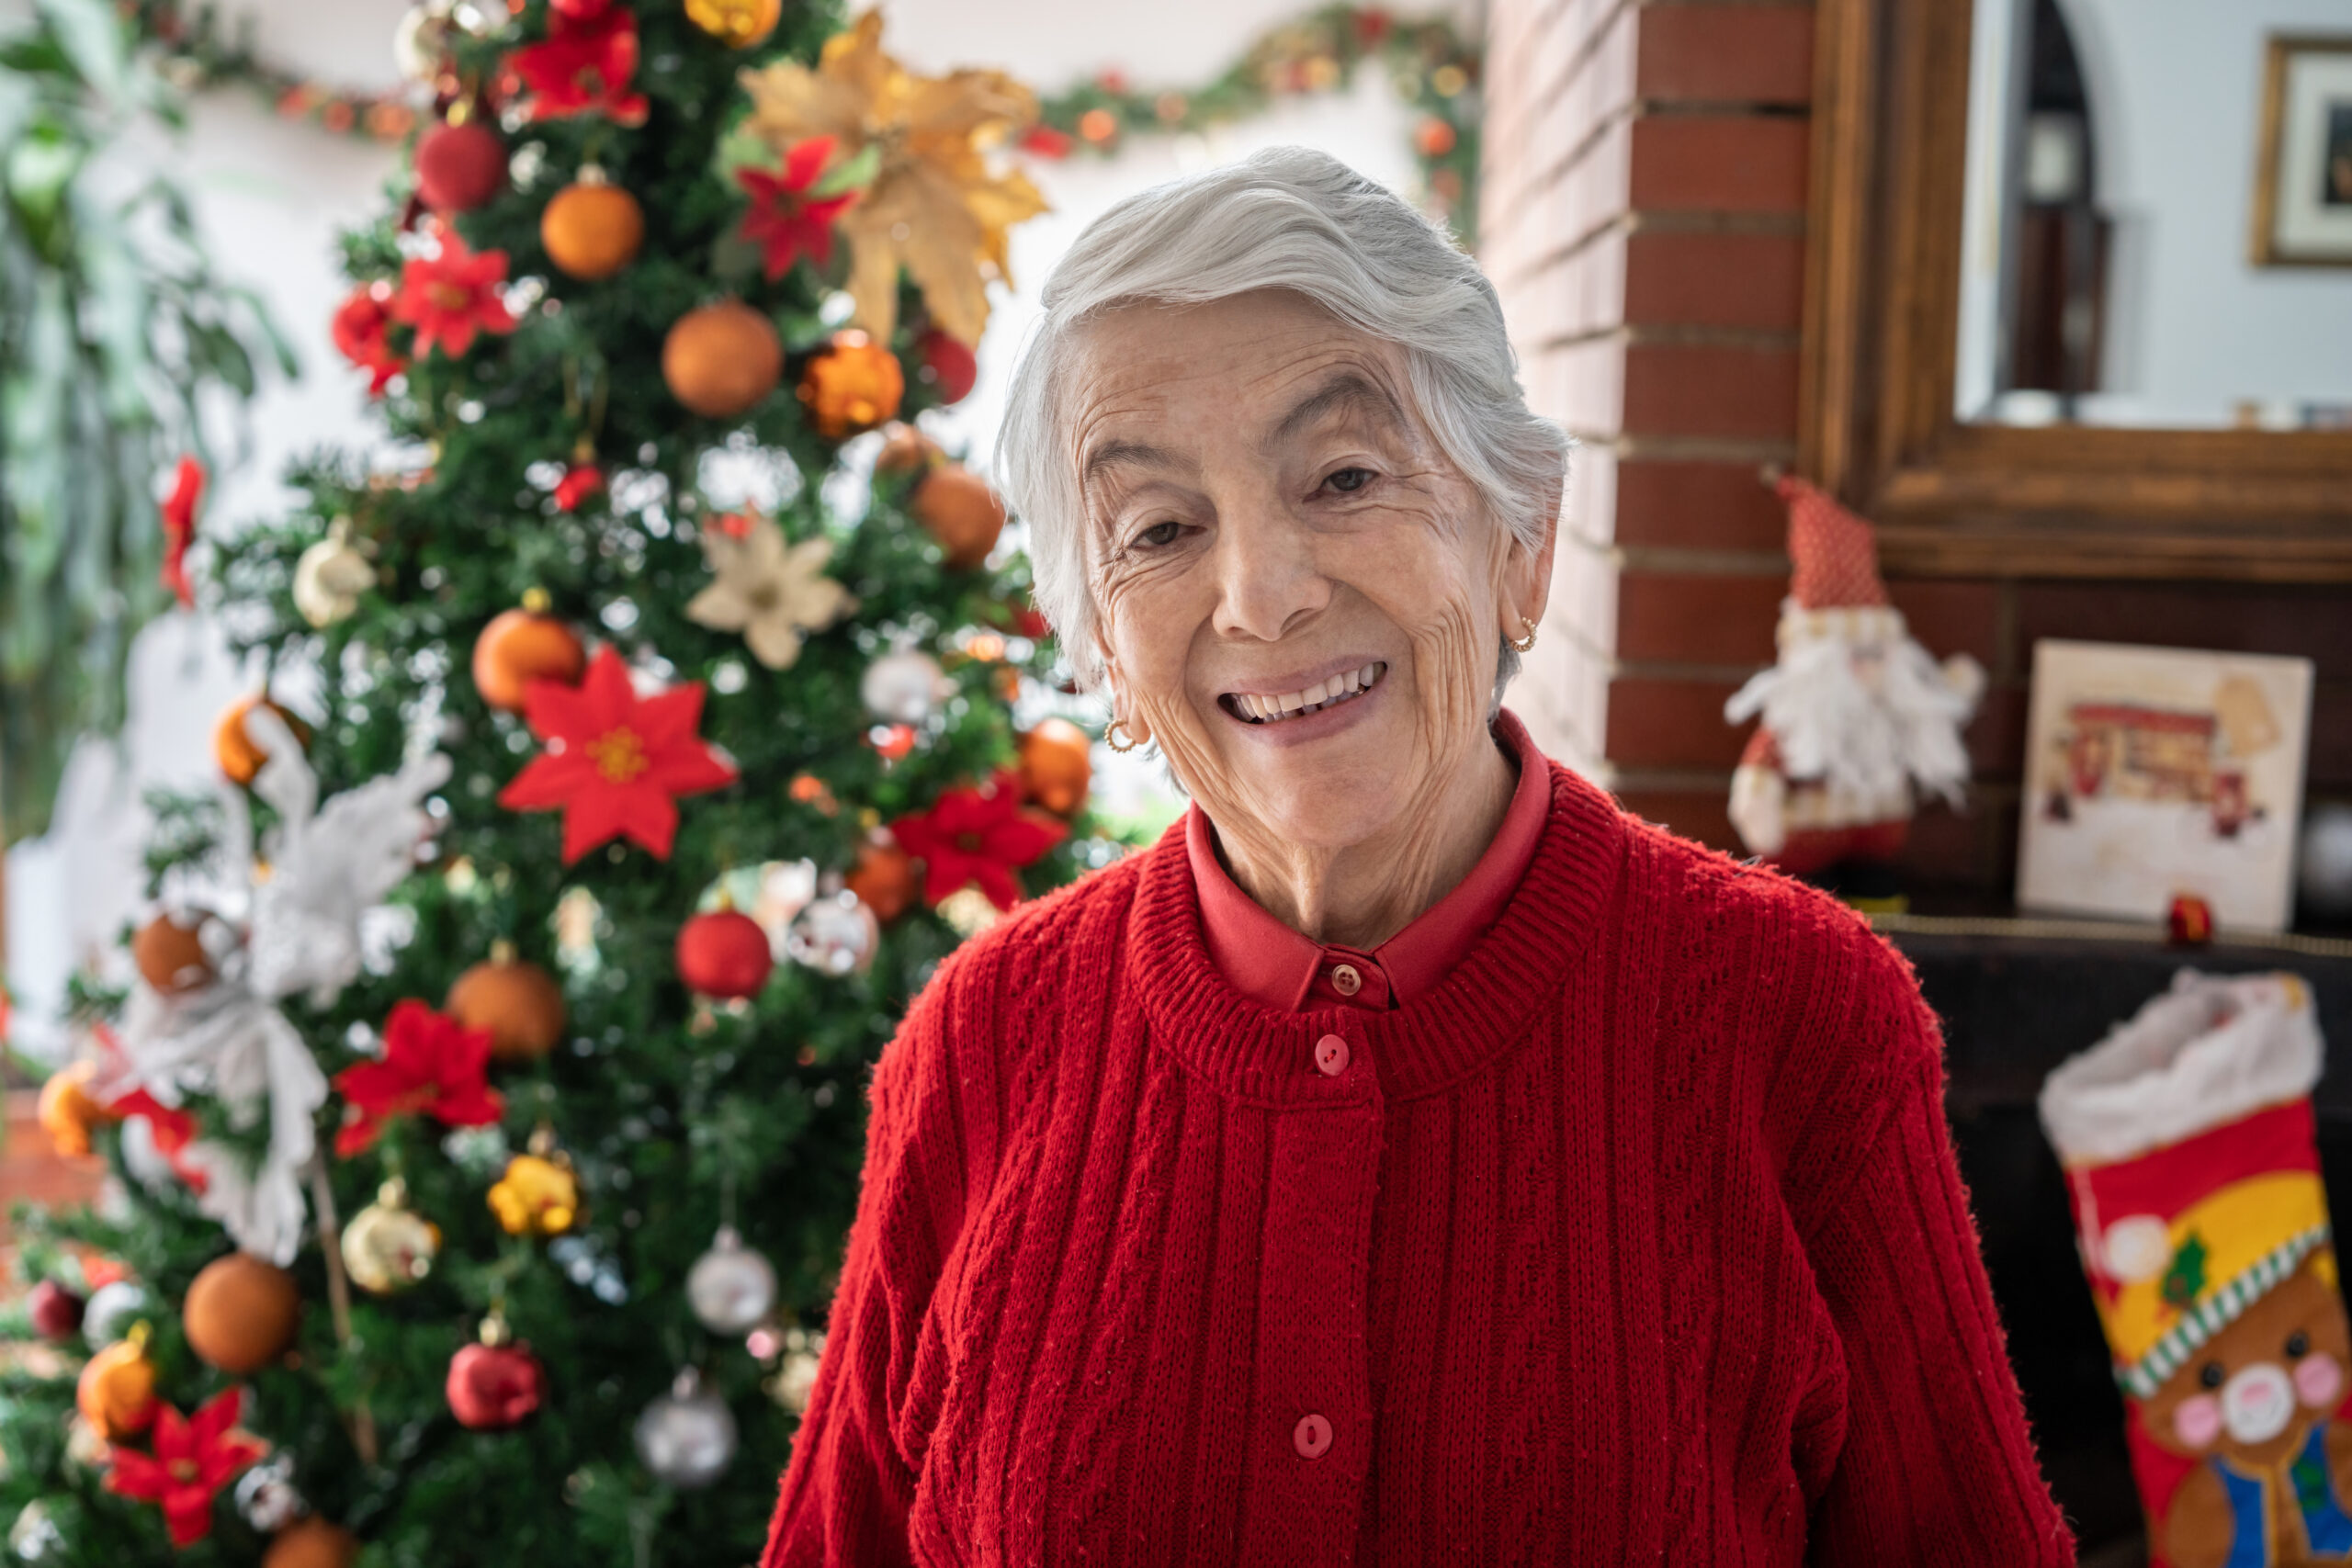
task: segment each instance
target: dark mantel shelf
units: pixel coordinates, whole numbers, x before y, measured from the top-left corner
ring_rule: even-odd
[[[2188,967],[2222,974],[2288,969],[2310,984],[2334,1058],[2316,1096],[2321,1160],[2332,1213],[2352,1216],[2352,944],[2324,940],[2299,943],[2304,952],[2248,942],[2176,949],[2158,942],[2052,935],[2047,922],[1897,920],[1881,922],[1888,937],[1911,961],[1946,1032],[1949,1113],[1991,1281],[2047,1477],[2078,1534],[2084,1563],[2113,1568],[2144,1562],[2140,1512],[2123,1439],[2123,1408],[2076,1252],[2064,1176],[2041,1128],[2035,1104],[2043,1077],[2066,1058],[2094,1044]]]

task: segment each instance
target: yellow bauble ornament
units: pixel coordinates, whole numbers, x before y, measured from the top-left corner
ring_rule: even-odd
[[[744,49],[759,42],[773,31],[780,17],[781,0],[686,0],[685,11],[692,23],[730,49]]]
[[[348,1275],[363,1289],[379,1295],[402,1291],[426,1278],[440,1247],[439,1228],[408,1209],[405,1185],[396,1179],[385,1182],[375,1201],[356,1213],[342,1232],[341,1249]]]
[[[828,439],[841,440],[886,422],[897,414],[904,391],[904,373],[895,355],[863,331],[849,329],[835,333],[827,348],[812,358],[803,371],[797,394],[808,409],[811,424]]]
[[[594,167],[582,169],[581,180],[558,192],[543,210],[540,226],[542,243],[553,265],[574,278],[592,281],[608,277],[627,267],[640,251],[645,227],[642,207],[629,192],[611,184]]]
[[[135,1326],[128,1338],[99,1349],[85,1365],[77,1382],[76,1400],[80,1413],[101,1441],[113,1442],[142,1430],[153,1422],[155,1412],[155,1368],[146,1356],[147,1329],[143,1324]]]
[[[554,1236],[568,1232],[577,1221],[579,1207],[578,1180],[567,1156],[535,1152],[514,1156],[500,1181],[489,1190],[488,1201],[503,1228],[512,1235]]]
[[[59,1069],[45,1080],[37,1102],[38,1122],[49,1135],[57,1154],[62,1157],[82,1157],[91,1154],[90,1133],[94,1126],[120,1120],[89,1091],[96,1075],[96,1065],[84,1060]]]

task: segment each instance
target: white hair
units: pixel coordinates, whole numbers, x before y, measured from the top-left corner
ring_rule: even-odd
[[[1064,428],[1068,342],[1074,327],[1104,311],[1132,303],[1202,304],[1267,288],[1295,290],[1350,327],[1402,350],[1411,403],[1433,439],[1521,546],[1538,548],[1561,501],[1569,441],[1558,425],[1528,411],[1495,289],[1442,228],[1388,190],[1323,152],[1283,146],[1135,195],[1094,220],[1053,271],[1042,292],[1043,312],[1014,372],[995,458],[1007,502],[1028,524],[1036,604],[1057,631],[1080,685],[1091,689],[1102,674],[1094,638],[1096,610],[1085,570],[1084,502]],[[1519,668],[1507,639],[1500,651],[1495,698]]]

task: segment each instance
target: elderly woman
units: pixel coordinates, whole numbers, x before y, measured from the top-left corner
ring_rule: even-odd
[[[1567,444],[1523,404],[1495,293],[1470,259],[1397,198],[1324,155],[1286,149],[1138,195],[1096,221],[1056,271],[1013,389],[1001,449],[1011,497],[1032,528],[1039,599],[1080,670],[1109,700],[1114,747],[1156,743],[1194,805],[1158,844],[1020,910],[944,962],[876,1067],[864,1185],[822,1361],[775,1517],[764,1564],[2066,1563],[2073,1548],[2038,1471],[1942,1119],[1939,1030],[1904,959],[1827,896],[1664,832],[1540,752],[1499,698],[1544,613]]]

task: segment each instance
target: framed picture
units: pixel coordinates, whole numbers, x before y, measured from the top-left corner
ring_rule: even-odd
[[[2308,660],[2042,639],[2034,646],[2017,898],[2023,908],[2163,922],[2176,896],[2191,895],[2205,900],[2218,927],[2272,933],[2287,929],[2290,914],[2313,671]]]
[[[2256,265],[2352,265],[2352,34],[2327,37],[2276,36],[2268,40],[2255,199],[2252,259]]]

